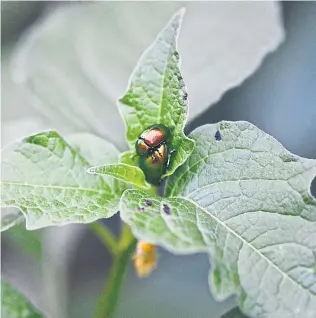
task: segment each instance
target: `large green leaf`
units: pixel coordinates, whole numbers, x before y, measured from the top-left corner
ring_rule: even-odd
[[[189,139],[184,135],[183,131],[187,116],[188,103],[186,87],[179,69],[179,53],[178,55],[176,44],[184,10],[184,8],[177,13],[173,17],[167,26],[158,36],[156,40],[141,57],[131,77],[127,92],[120,100],[120,110],[124,118],[127,130],[126,135],[131,148],[134,150],[135,143],[140,134],[149,126],[155,124],[163,124],[171,129],[172,136],[170,147],[178,151],[172,155],[169,169],[166,175],[172,174],[176,168],[185,162],[194,148],[194,141]]]
[[[87,133],[77,133],[71,135],[66,138],[67,142],[89,162],[89,164],[95,165],[97,166],[105,164],[113,164],[119,161],[120,154],[115,146],[111,143],[93,134]],[[104,175],[103,178],[106,183],[112,188],[117,196],[120,196],[123,191],[127,188],[127,185],[123,182],[114,179],[113,177]]]
[[[316,200],[310,195],[310,183],[316,173],[316,160],[304,159],[292,154],[285,149],[273,138],[249,123],[243,122],[222,122],[217,124],[202,126],[190,135],[196,142],[196,147],[190,158],[168,181],[166,192],[170,198],[150,198],[148,194],[135,190],[127,190],[122,197],[120,210],[122,217],[132,228],[136,236],[153,243],[162,245],[174,252],[183,253],[205,251],[209,252],[211,264],[210,287],[216,299],[223,299],[232,294],[238,294],[239,305],[243,312],[251,317],[314,317],[316,310],[316,222]],[[145,200],[153,201],[149,207]],[[164,204],[168,206],[167,213]]]
[[[185,6],[187,11],[179,42],[182,59],[181,67],[189,92],[191,108],[189,114],[191,120],[216,102],[227,90],[239,85],[259,67],[267,53],[275,50],[284,38],[280,4],[275,2],[227,2],[223,4],[219,2],[141,1],[96,1],[88,4],[84,2],[73,2],[47,11],[32,27],[27,29],[16,46],[10,69],[14,71],[14,78],[27,93],[21,96],[8,76],[9,63],[2,63],[2,120],[23,114],[29,115],[33,106],[50,121],[46,127],[54,127],[63,134],[75,131],[88,131],[97,133],[122,149],[125,144],[124,126],[116,107],[116,99],[124,92],[130,74],[143,51],[152,41],[164,24],[180,7]],[[18,9],[24,5],[22,1],[14,3],[3,2],[2,10],[3,14],[2,21],[4,37],[13,21],[21,24],[27,13],[25,8]],[[17,17],[12,13],[18,11],[22,14]]]
[[[6,206],[14,206],[19,208],[25,216],[27,229],[35,229],[51,225],[61,225],[69,223],[87,223],[102,218],[110,217],[117,212],[117,205],[119,197],[124,188],[121,184],[109,177],[93,176],[88,174],[87,170],[91,165],[91,163],[98,164],[100,159],[110,163],[118,160],[118,151],[110,144],[94,136],[88,135],[77,135],[69,139],[75,147],[71,147],[56,131],[48,131],[31,136],[5,149],[2,154],[2,179],[1,190],[2,204]],[[99,159],[93,162],[89,160],[95,157]]]
[[[9,284],[1,281],[1,317],[6,318],[39,318],[44,317],[39,311],[32,306],[26,299]]]
[[[288,151],[275,139],[248,122],[228,122],[224,121],[216,124],[206,125],[198,128],[189,136],[196,141],[196,147],[189,160],[168,180],[166,188],[166,196],[174,196],[179,195],[187,197],[203,207],[218,210],[224,218],[232,214],[247,213],[251,211],[260,211],[290,215],[296,215],[311,221],[316,221],[316,200],[311,196],[310,185],[316,173],[316,160],[302,158],[292,154]]]

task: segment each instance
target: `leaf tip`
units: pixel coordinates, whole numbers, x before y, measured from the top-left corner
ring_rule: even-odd
[[[175,13],[174,14],[170,20],[170,21],[166,28],[168,29],[170,26],[175,27],[176,33],[177,34],[180,27],[182,23],[184,15],[185,15],[186,9],[185,7],[182,7]]]
[[[184,16],[186,12],[186,7],[182,7],[175,13],[174,17],[177,16],[181,19],[183,19]]]

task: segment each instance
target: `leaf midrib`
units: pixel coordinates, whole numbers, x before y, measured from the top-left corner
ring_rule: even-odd
[[[166,70],[170,63],[170,56],[172,56],[173,48],[173,46],[171,42],[170,48],[167,55],[168,56],[167,60],[165,64],[164,70],[162,74],[162,84],[160,96],[159,101],[159,106],[160,106],[158,110],[158,121],[159,125],[161,123],[163,100],[164,92],[165,88],[166,76]],[[176,30],[173,34],[176,42],[176,40],[177,34],[176,36],[177,31]]]

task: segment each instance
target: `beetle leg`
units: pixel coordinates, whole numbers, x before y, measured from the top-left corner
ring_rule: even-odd
[[[161,145],[165,145],[167,143],[164,141],[162,142],[154,148],[156,148],[155,152],[156,150],[161,157],[162,155],[159,150],[159,149]]]
[[[168,159],[166,165],[166,169],[168,170],[170,162],[171,154],[170,152],[168,155]]]
[[[170,151],[168,155],[168,159],[166,165],[166,169],[168,169],[170,164],[170,160],[172,153],[177,152],[177,151],[178,150],[174,149]]]

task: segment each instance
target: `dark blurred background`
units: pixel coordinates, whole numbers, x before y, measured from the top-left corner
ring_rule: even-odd
[[[281,2],[286,39],[277,50],[266,57],[259,69],[239,86],[228,91],[221,100],[187,125],[186,133],[203,124],[217,122],[221,120],[245,120],[251,122],[276,138],[290,151],[303,157],[316,158],[316,2]],[[159,250],[159,268],[148,279],[138,279],[130,267],[125,290],[116,317],[176,317],[180,318],[204,317],[216,318],[234,305],[234,298],[219,304],[214,301],[208,291],[207,277],[210,266],[206,255],[178,256]],[[84,228],[78,238],[77,248],[71,252],[66,278],[68,290],[65,303],[59,306],[69,307],[69,317],[73,318],[90,317],[96,298],[104,283],[105,276],[111,263],[110,256],[95,236]],[[42,257],[41,246],[44,234],[40,231],[26,233],[22,226],[9,231],[2,236],[2,275],[10,281],[17,282],[29,292],[33,301],[40,294],[41,272],[43,266],[39,261]],[[40,2],[2,2],[2,52],[14,45],[21,35],[39,16],[43,10],[50,6],[60,6],[64,3]],[[106,221],[113,231],[118,232],[118,216]],[[315,196],[316,190],[316,183],[314,179],[312,191]],[[54,265],[49,262],[48,267]],[[36,303],[41,306],[41,302]]]

